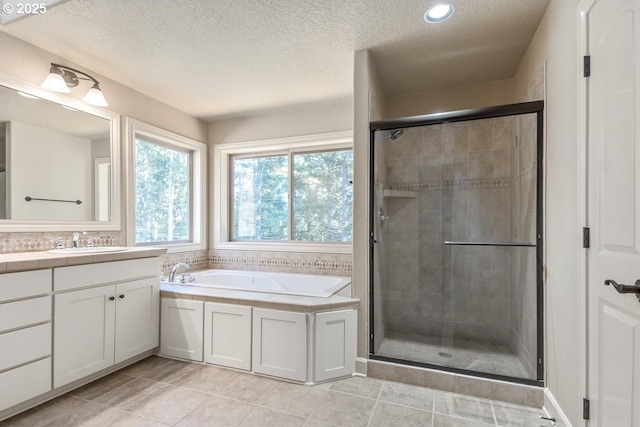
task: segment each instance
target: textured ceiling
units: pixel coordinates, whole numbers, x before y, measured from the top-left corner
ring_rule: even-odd
[[[349,100],[353,92],[353,52],[363,49],[371,49],[387,95],[397,95],[512,77],[550,0],[448,0],[456,5],[456,12],[450,20],[437,24],[427,24],[423,19],[424,11],[436,0],[70,0],[50,9],[46,13],[1,25],[0,30],[47,50],[199,118],[208,119],[325,101]]]

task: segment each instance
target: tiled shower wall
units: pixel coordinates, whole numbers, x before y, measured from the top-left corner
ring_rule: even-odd
[[[529,165],[531,149],[535,150],[535,135],[529,151],[523,149],[524,138],[518,136],[520,131],[535,132],[535,120],[524,120],[522,127],[517,116],[405,129],[400,139],[381,142],[384,153],[378,158],[387,158],[386,180],[377,180],[378,203],[389,217],[387,221],[375,222],[382,232],[384,245],[377,244],[379,256],[386,256],[386,270],[375,271],[381,276],[385,310],[381,317],[386,321],[383,328],[376,323],[376,339],[379,330],[426,335],[450,341],[452,337],[503,345],[521,353],[535,355],[535,345],[531,348],[529,335],[535,336],[535,326],[531,331],[530,305],[535,311],[535,301],[524,295],[525,281],[535,282],[535,267],[520,259],[536,253],[534,249],[515,250],[505,247],[445,245],[444,241],[461,242],[504,242],[519,241],[529,230],[531,221],[535,222],[535,185],[533,198],[519,191],[529,191],[536,172]]]

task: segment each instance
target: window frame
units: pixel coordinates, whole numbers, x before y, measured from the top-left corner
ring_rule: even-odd
[[[352,254],[353,242],[314,242],[289,240],[283,241],[249,241],[245,240],[237,241],[231,240],[232,224],[231,212],[232,208],[231,193],[231,168],[230,161],[233,156],[242,157],[257,157],[267,155],[285,154],[291,157],[291,151],[300,152],[316,152],[346,149],[353,149],[353,131],[340,131],[334,132],[293,137],[227,143],[215,145],[212,150],[213,186],[213,195],[211,199],[211,207],[213,227],[213,231],[210,244],[213,249],[243,250],[256,250],[280,252],[302,252]],[[291,167],[288,178],[292,186]],[[289,203],[289,215],[291,216],[292,204]]]
[[[127,137],[126,142],[126,163],[127,167],[126,186],[126,241],[128,246],[150,246],[166,248],[168,253],[202,250],[206,249],[207,222],[206,217],[206,144],[134,119],[126,118]],[[151,143],[179,151],[190,153],[190,220],[189,225],[191,237],[188,241],[164,242],[135,242],[135,193],[136,173],[135,169],[136,143],[137,136]]]

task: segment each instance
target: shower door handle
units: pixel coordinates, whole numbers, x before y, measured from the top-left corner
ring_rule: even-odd
[[[618,284],[615,280],[608,279],[604,281],[605,286],[611,285],[615,288],[617,292],[622,294],[631,293],[635,293],[640,302],[640,279],[636,281],[634,285]]]

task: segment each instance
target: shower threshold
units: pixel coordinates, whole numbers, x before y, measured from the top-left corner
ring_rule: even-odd
[[[393,332],[388,332],[375,355],[388,358],[439,366],[461,370],[515,378],[532,379],[517,356],[505,345],[458,339],[451,340],[443,337]]]

